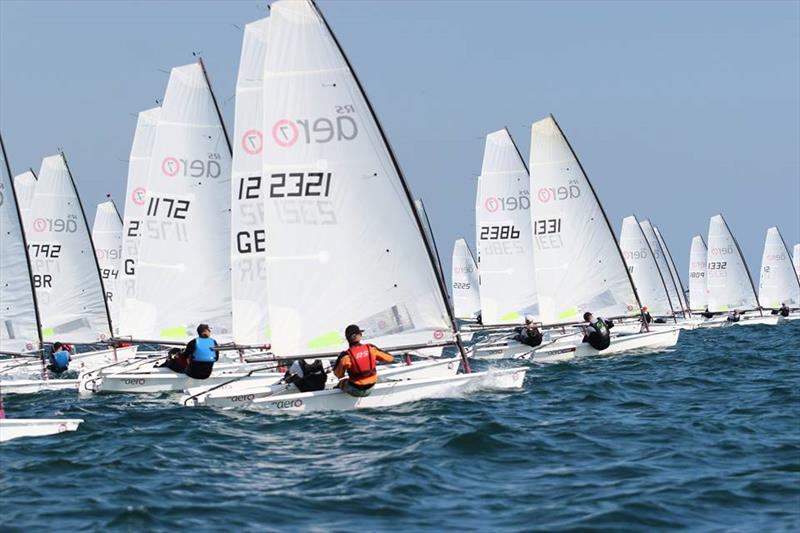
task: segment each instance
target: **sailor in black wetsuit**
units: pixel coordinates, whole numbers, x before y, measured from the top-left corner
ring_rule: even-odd
[[[613,322],[604,320],[601,316],[596,318],[589,311],[584,314],[584,321],[589,324],[585,327],[585,332],[583,340],[599,351],[602,351],[610,346],[610,330],[613,326]]]
[[[790,313],[790,309],[786,304],[782,302],[781,307],[777,309],[773,309],[771,313],[773,315],[779,315],[783,317],[788,317]]]
[[[708,307],[706,307],[705,310],[701,315],[702,316],[708,319],[709,319],[713,318],[714,314],[709,311]]]
[[[515,328],[516,335],[515,335],[514,340],[531,347],[537,347],[542,344],[543,336],[537,325],[534,321],[534,317],[530,315],[525,315],[525,326]]]

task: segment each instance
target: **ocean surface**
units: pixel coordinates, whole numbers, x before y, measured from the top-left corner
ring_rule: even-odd
[[[590,531],[800,531],[800,323],[685,331],[674,351],[653,355],[599,357],[545,366],[531,365],[523,391],[512,393],[476,393],[467,397],[433,400],[391,409],[343,413],[269,416],[253,411],[221,411],[177,406],[172,396],[105,395],[79,399],[74,392],[57,392],[4,398],[8,417],[79,417],[87,420],[76,433],[16,440],[0,445],[0,528],[4,531],[55,530],[217,530],[240,531],[293,530],[336,531]]]

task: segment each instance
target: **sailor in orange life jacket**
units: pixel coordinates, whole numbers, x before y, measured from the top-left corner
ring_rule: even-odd
[[[334,375],[341,379],[347,374],[349,379],[342,379],[339,384],[340,389],[352,396],[361,397],[368,396],[372,388],[378,380],[377,367],[377,361],[388,363],[393,362],[393,357],[370,344],[361,344],[363,330],[356,325],[348,325],[345,331],[345,336],[349,344],[349,348],[340,354],[334,369]]]

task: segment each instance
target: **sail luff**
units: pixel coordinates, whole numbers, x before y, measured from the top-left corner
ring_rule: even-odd
[[[664,252],[666,257],[670,275],[674,282],[677,290],[682,313],[686,317],[688,312],[690,316],[692,315],[685,297],[685,291],[681,279],[679,275],[667,244],[658,227],[654,225],[654,231],[659,242]]]

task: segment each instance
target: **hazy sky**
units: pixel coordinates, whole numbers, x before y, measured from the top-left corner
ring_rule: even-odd
[[[691,235],[707,232],[709,215],[723,212],[744,251],[756,283],[766,227],[778,224],[789,246],[800,240],[800,2],[570,2],[320,1],[320,7],[346,51],[377,112],[414,193],[424,198],[448,276],[453,241],[463,235],[474,249],[474,199],[485,134],[507,125],[527,159],[531,122],[553,112],[577,152],[617,233],[624,215],[648,216],[662,229],[685,283]],[[124,198],[127,163],[137,112],[153,106],[163,95],[170,67],[193,62],[192,51],[202,54],[231,132],[233,128],[234,90],[244,24],[266,15],[266,1],[22,1],[0,0],[0,123],[14,174],[32,166],[37,172],[42,157],[64,148],[91,222],[95,206],[110,192],[120,205]]]

